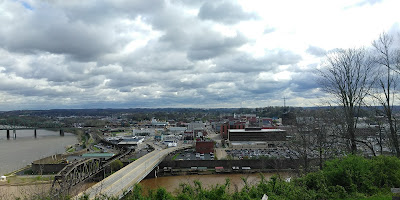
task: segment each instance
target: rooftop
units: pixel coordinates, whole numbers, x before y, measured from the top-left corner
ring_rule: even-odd
[[[259,128],[261,129],[229,129],[229,132],[285,132],[285,130],[279,129],[263,129]]]

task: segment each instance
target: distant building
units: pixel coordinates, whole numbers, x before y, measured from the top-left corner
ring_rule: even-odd
[[[178,137],[174,135],[161,135],[161,139],[164,144],[168,145],[168,143],[177,143]]]
[[[153,118],[151,122],[151,125],[156,128],[165,128],[169,126],[169,122],[160,122],[156,120],[158,119]]]
[[[141,143],[145,140],[144,139],[143,137],[138,137],[134,136],[136,137],[124,137],[123,136],[122,141],[119,142],[118,145],[135,146],[139,146],[137,145],[143,144]]]
[[[243,129],[230,129],[228,132],[228,137],[229,145],[233,148],[273,148],[280,145],[285,143],[287,134],[285,130],[277,129],[273,129],[251,128],[247,128]]]
[[[186,130],[186,127],[169,127],[168,130],[169,130],[171,134],[178,135],[183,135]]]
[[[273,124],[273,119],[271,118],[261,118],[259,122],[259,124],[260,122],[259,127],[271,127],[275,126]]]
[[[221,127],[221,126],[223,123],[224,122],[215,121],[211,121],[210,125],[213,130],[217,133],[220,133]]]
[[[176,147],[177,145],[177,143],[168,143],[167,146],[170,147]]]
[[[246,126],[245,122],[226,122],[228,123],[221,124],[220,133],[221,137],[224,139],[228,139],[228,131],[231,129],[245,129],[245,124]]]
[[[184,131],[183,139],[186,140],[194,140],[194,131],[193,130],[191,131],[188,130]]]
[[[214,151],[214,142],[212,141],[197,141],[196,144],[196,148],[195,146],[196,152],[201,153],[213,153]]]

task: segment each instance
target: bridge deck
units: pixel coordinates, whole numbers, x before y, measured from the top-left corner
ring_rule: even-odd
[[[189,145],[179,147],[175,147],[162,150],[163,149],[158,148],[126,166],[110,176],[99,182],[82,193],[81,193],[74,199],[77,199],[81,196],[85,194],[89,195],[89,199],[94,199],[98,195],[103,194],[107,196],[117,196],[121,198],[124,194],[124,192],[130,191],[134,184],[138,183],[150,173],[168,154],[172,152],[190,147]]]

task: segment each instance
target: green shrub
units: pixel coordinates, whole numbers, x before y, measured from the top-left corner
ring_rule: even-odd
[[[336,159],[329,161],[325,162],[325,167],[321,172],[326,176],[327,184],[330,186],[334,186],[338,185],[343,187],[348,193],[352,193],[359,192],[363,193],[372,194],[376,191],[376,187],[373,185],[371,168],[371,161],[366,159],[359,156],[350,155],[340,159]]]
[[[400,187],[400,161],[399,159],[395,157],[385,156],[377,156],[379,157],[375,157],[372,159],[371,170],[371,178],[373,178],[373,181],[374,185],[380,188],[385,187],[389,188],[396,187]]]
[[[118,160],[114,160],[114,161],[110,163],[110,166],[112,171],[116,171],[122,168],[123,166],[123,165],[122,161]]]

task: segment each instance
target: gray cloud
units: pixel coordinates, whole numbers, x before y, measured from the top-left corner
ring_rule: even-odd
[[[193,60],[197,60],[208,59],[212,58],[228,53],[232,52],[235,48],[239,47],[246,43],[247,39],[242,36],[243,35],[238,34],[234,37],[224,37],[214,32],[209,32],[209,34],[203,35],[198,35],[194,40],[188,51],[188,57]]]
[[[211,2],[207,2],[202,5],[198,14],[198,15],[201,19],[208,20],[212,20],[218,22],[229,24],[234,24],[239,22],[243,20],[257,19],[258,17],[256,14],[252,13],[248,13],[243,10],[238,4],[235,4],[229,1],[219,2],[214,2],[214,0],[211,4]]]
[[[327,51],[319,47],[314,46],[310,45],[307,49],[306,52],[310,54],[318,57],[322,57],[326,55]]]
[[[17,2],[7,1],[0,3],[0,9],[8,12],[0,17],[0,22],[5,28],[0,29],[0,95],[0,109],[10,109],[9,101],[18,102],[17,109],[48,108],[97,108],[120,107],[189,107],[204,106],[215,107],[222,106],[229,107],[247,100],[261,101],[276,98],[285,90],[301,95],[308,92],[315,86],[306,81],[313,78],[296,66],[303,58],[298,54],[286,49],[265,50],[264,55],[256,57],[242,49],[252,40],[237,30],[228,34],[219,32],[214,27],[216,21],[229,28],[239,22],[259,18],[253,13],[247,13],[235,2],[221,1],[217,2],[174,0],[167,3],[163,0],[145,1],[133,1],[118,0],[105,2],[87,1],[82,2],[66,1],[32,1],[31,9]],[[282,71],[282,65],[294,72],[293,80],[278,81],[271,78]],[[266,27],[264,35],[277,30]],[[271,77],[262,77],[266,74]]]
[[[362,0],[358,2],[349,6],[344,7],[344,9],[349,9],[353,8],[362,7],[367,5],[372,6],[376,4],[382,3],[382,0]]]
[[[291,81],[291,90],[294,92],[302,93],[319,87],[318,83],[316,81],[318,77],[315,73],[311,72],[305,72],[301,73],[297,73],[293,75],[293,81]]]
[[[277,72],[277,68],[281,65],[291,65],[295,64],[301,60],[301,56],[294,53],[290,51],[280,49],[277,49],[266,52],[265,56],[258,58],[253,58],[252,55],[247,54],[239,53],[230,54],[225,57],[223,57],[216,59],[216,63],[220,66],[215,70],[219,72],[228,71],[247,73],[266,71]]]
[[[277,29],[276,28],[272,27],[266,27],[264,30],[264,34],[268,34],[273,32]]]
[[[363,0],[359,2],[355,5],[358,6],[363,6],[367,4],[372,5],[379,3],[383,2],[381,1],[383,0]]]
[[[134,19],[138,16],[150,16],[155,13],[162,11],[165,7],[165,0],[148,0],[144,1],[138,0],[117,0],[115,1],[104,1],[100,2],[92,1],[77,2],[69,1],[64,1],[52,2],[52,6],[53,5],[58,8],[62,8],[63,13],[65,14],[67,18],[74,22],[79,21],[89,24],[97,24],[101,25],[109,22],[115,19],[127,18]]]
[[[145,32],[142,30],[130,27],[127,30],[119,20],[133,20],[140,16],[149,16],[162,10],[164,6],[164,1],[160,0],[144,1],[119,1],[111,1],[99,3],[88,1],[77,3],[68,1],[52,2],[37,2],[33,11],[9,5],[10,14],[20,13],[12,18],[1,16],[0,17],[3,26],[9,28],[0,30],[0,45],[12,51],[29,53],[46,52],[69,55],[74,59],[82,61],[86,61],[95,60],[106,54],[120,51],[122,47],[133,38],[125,33],[127,32]],[[14,19],[18,17],[18,24]]]

